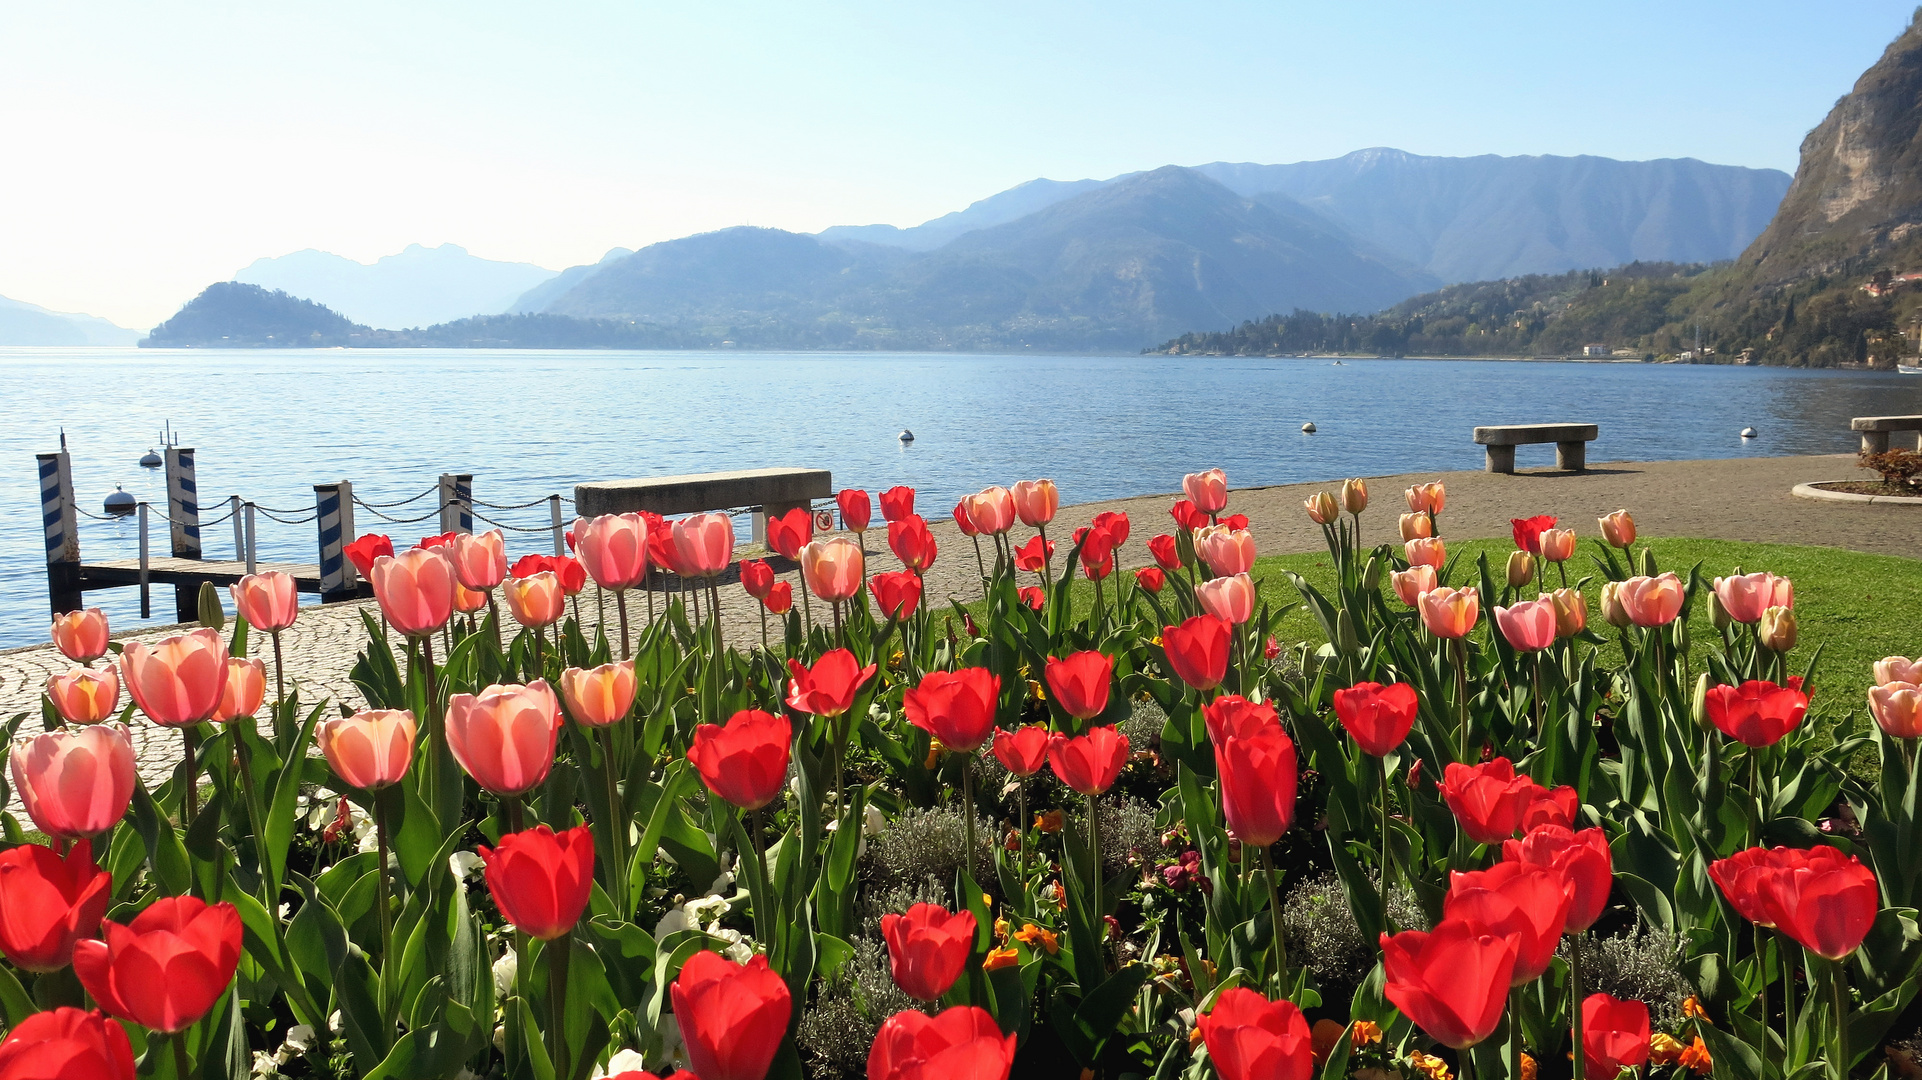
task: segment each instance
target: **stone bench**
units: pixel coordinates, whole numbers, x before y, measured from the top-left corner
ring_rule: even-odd
[[[774,468],[645,478],[580,484],[575,489],[576,514],[584,518],[646,510],[664,515],[690,514],[746,507],[752,509],[752,539],[765,543],[767,515],[780,516],[795,508],[808,508],[813,500],[833,497],[832,479],[829,470]]]
[[[1559,469],[1576,472],[1585,471],[1585,445],[1598,437],[1598,426],[1591,424],[1558,423],[1554,424],[1492,426],[1479,426],[1474,429],[1473,442],[1486,447],[1486,472],[1512,475],[1515,471],[1515,447],[1522,444],[1555,443],[1557,447],[1556,464]]]
[[[1861,433],[1861,453],[1883,453],[1889,449],[1889,433],[1894,432],[1917,432],[1917,449],[1922,451],[1922,415],[1904,416],[1858,417],[1851,420],[1851,430]]]

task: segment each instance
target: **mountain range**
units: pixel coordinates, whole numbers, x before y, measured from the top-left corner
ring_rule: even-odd
[[[369,265],[315,248],[255,261],[236,273],[233,280],[313,300],[358,323],[391,328],[421,327],[480,314],[504,312],[529,290],[557,276],[556,272],[530,264],[480,259],[454,243],[430,247],[415,244]]]
[[[131,346],[142,336],[139,331],[123,328],[105,319],[83,314],[55,312],[32,304],[0,297],[0,346]]]

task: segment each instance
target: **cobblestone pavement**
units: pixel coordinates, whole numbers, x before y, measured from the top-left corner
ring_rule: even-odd
[[[1798,482],[1860,478],[1851,455],[1834,456],[1641,463],[1597,463],[1584,475],[1537,471],[1505,476],[1474,472],[1404,474],[1370,479],[1373,508],[1362,517],[1366,543],[1391,536],[1407,484],[1437,479],[1446,481],[1449,502],[1441,520],[1447,537],[1506,536],[1510,517],[1552,512],[1585,536],[1593,534],[1595,517],[1616,509],[1629,508],[1646,536],[1687,536],[1833,546],[1915,558],[1922,535],[1922,508],[1821,502],[1792,497],[1789,489]],[[347,675],[365,639],[359,614],[371,601],[306,608],[282,638],[289,685],[299,687],[302,700],[360,703]],[[1260,551],[1268,555],[1321,549],[1321,532],[1304,514],[1301,501],[1330,484],[1314,483],[1232,491],[1229,510],[1249,515]],[[1147,563],[1144,539],[1169,527],[1167,511],[1173,496],[1157,495],[1063,508],[1050,533],[1062,541],[1101,511],[1126,510],[1133,521],[1132,536],[1121,554],[1124,568]],[[71,666],[50,644],[0,651],[0,718],[36,710],[45,679]],[[933,523],[941,554],[926,576],[929,602],[972,598],[980,587],[971,545],[943,514],[945,507],[920,507]],[[155,783],[178,761],[179,736],[136,718],[136,740],[143,776]],[[727,638],[743,646],[759,640],[758,605],[731,581],[720,588]],[[881,529],[865,535],[871,570],[896,568]],[[602,612],[591,586],[579,599],[583,621],[592,628]],[[637,626],[647,617],[644,598],[630,594],[630,619]],[[618,633],[612,597],[603,606],[611,638]],[[178,630],[164,627],[140,631],[135,637],[152,640]],[[269,642],[258,636],[254,650],[272,663]],[[36,730],[38,721],[30,717],[23,730]]]

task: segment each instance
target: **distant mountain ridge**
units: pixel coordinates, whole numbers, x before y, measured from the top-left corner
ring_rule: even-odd
[[[314,300],[361,324],[392,329],[433,325],[471,316],[504,312],[529,290],[557,276],[555,271],[525,263],[512,263],[478,258],[454,243],[430,248],[417,244],[368,264],[311,248],[279,257],[260,259],[237,272],[233,280]]]
[[[56,312],[30,303],[0,297],[0,346],[125,346],[135,344],[141,332],[121,327],[105,319],[85,314]]]

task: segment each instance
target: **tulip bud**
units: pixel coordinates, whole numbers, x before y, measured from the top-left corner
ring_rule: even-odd
[[[1364,511],[1368,503],[1368,493],[1365,480],[1359,479],[1344,480],[1340,490],[1341,503],[1346,511],[1353,515],[1358,515]]]
[[[1603,585],[1600,598],[1600,608],[1605,621],[1618,628],[1625,628],[1633,623],[1620,597],[1621,583],[1611,581]]]
[[[1304,503],[1311,520],[1321,525],[1328,525],[1339,517],[1340,508],[1333,494],[1325,491],[1318,493]]]
[[[1771,607],[1765,610],[1758,626],[1758,637],[1763,646],[1777,653],[1785,653],[1794,649],[1797,639],[1797,622],[1792,609],[1785,607]]]
[[[1510,554],[1506,567],[1506,578],[1509,588],[1521,588],[1529,583],[1534,577],[1533,557],[1527,551],[1517,550]]]
[[[1407,513],[1400,515],[1399,522],[1400,534],[1403,541],[1429,538],[1432,534],[1432,521],[1429,515],[1424,513]]]
[[[1587,607],[1585,597],[1578,589],[1562,588],[1551,592],[1549,596],[1555,607],[1558,637],[1567,638],[1580,634],[1586,629]]]
[[[1691,717],[1695,725],[1703,731],[1712,731],[1714,727],[1707,714],[1707,696],[1710,685],[1710,675],[1705,671],[1698,677],[1691,700]]]
[[[1371,556],[1364,570],[1363,577],[1363,587],[1370,593],[1378,592],[1384,567],[1383,561],[1378,553]]]
[[[197,604],[197,620],[201,626],[220,632],[224,630],[225,614],[221,604],[218,591],[211,581],[203,581],[198,591]]]
[[[1343,655],[1352,655],[1358,652],[1360,647],[1354,620],[1348,608],[1344,607],[1338,610],[1336,628],[1336,646]]]
[[[1732,624],[1733,620],[1726,607],[1722,602],[1718,592],[1710,589],[1708,598],[1712,623],[1718,631],[1726,631]]]
[[[1678,655],[1686,655],[1690,647],[1690,631],[1687,619],[1677,618],[1670,627],[1671,642]]]

